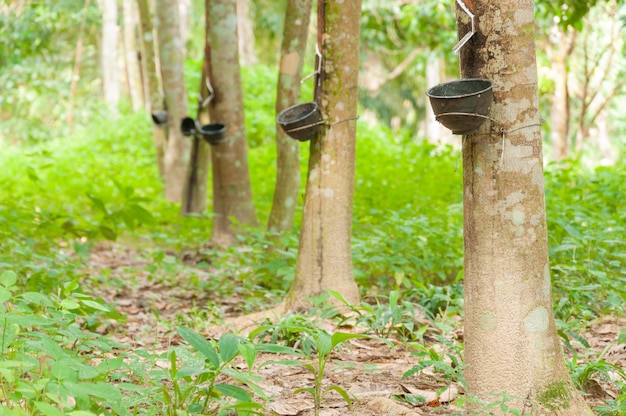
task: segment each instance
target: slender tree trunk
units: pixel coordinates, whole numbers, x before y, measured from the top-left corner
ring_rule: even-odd
[[[323,54],[322,71],[319,78],[319,101],[323,117],[329,124],[322,127],[317,137],[312,139],[306,192],[295,279],[286,299],[286,311],[310,307],[309,298],[331,289],[340,293],[351,303],[359,303],[359,292],[353,276],[351,250],[352,212],[355,167],[357,88],[358,84],[361,1],[320,0],[318,6],[318,43]]]
[[[126,69],[132,108],[136,111],[143,107],[143,92],[141,80],[139,53],[135,32],[137,27],[135,7],[134,6],[134,0],[123,0],[124,44]]]
[[[158,58],[155,47],[156,46],[151,13],[148,0],[137,0],[140,22],[141,22],[142,56],[142,60],[146,94],[148,101],[148,110],[152,112],[164,111],[162,87],[157,66]],[[164,158],[167,139],[167,129],[153,125],[153,133],[157,163],[161,180],[164,180],[165,176]]]
[[[211,118],[214,122],[224,123],[227,129],[225,140],[212,148],[213,198],[214,215],[212,240],[218,244],[230,244],[234,242],[237,229],[233,229],[229,216],[234,216],[241,225],[257,225],[257,220],[251,190],[247,157],[247,146],[239,64],[236,10],[236,0],[206,0],[209,29],[210,61],[209,78],[215,92],[215,96],[209,107]]]
[[[192,9],[191,0],[177,0],[178,4],[179,16],[179,24],[181,43],[181,48],[183,55],[186,55],[187,50],[186,49],[190,34],[190,25],[191,15]]]
[[[551,131],[552,153],[553,159],[557,161],[564,159],[570,156],[571,149],[569,136],[570,128],[570,97],[568,85],[569,72],[568,65],[569,56],[571,55],[575,44],[576,32],[568,33],[559,25],[555,25],[553,29],[552,44],[555,52],[551,53],[552,58],[555,87],[550,113],[551,123]]]
[[[181,120],[187,116],[187,97],[184,82],[183,59],[179,26],[178,9],[177,1],[157,0],[157,15],[156,28],[157,28],[162,80],[168,114],[168,136],[164,160],[165,176],[164,180],[165,186],[165,195],[168,200],[174,202],[181,202],[184,185],[187,178],[187,169],[190,158],[191,141],[183,136],[180,127]]]
[[[308,29],[310,19],[312,0],[288,0],[286,11],[277,89],[276,114],[289,107],[298,103],[300,99],[300,81],[306,48]],[[300,160],[299,155],[300,147],[298,142],[288,137],[277,124],[276,132],[277,142],[277,170],[276,185],[273,202],[268,224],[268,230],[273,231],[286,231],[291,229],[300,185]]]
[[[250,8],[249,6],[250,0],[237,0],[237,6],[238,42],[240,60],[240,64],[244,66],[256,64],[258,61],[255,49],[255,39],[253,23],[250,17]]]
[[[80,70],[82,58],[83,38],[90,4],[90,0],[85,0],[79,33],[78,41],[76,46],[74,64],[70,88],[68,109],[66,117],[68,125],[73,126],[74,122],[73,112],[74,102],[80,78]]]
[[[553,315],[545,212],[541,134],[538,101],[533,0],[476,0],[469,3],[479,23],[478,31],[461,50],[461,70],[463,78],[483,77],[495,81],[494,100],[489,116],[498,121],[487,121],[476,134],[464,137],[464,167],[465,303],[465,376],[470,394],[491,403],[504,391],[511,400],[506,404],[527,414],[591,415],[590,411],[571,383],[564,361]],[[457,7],[459,38],[470,30],[469,17]]]
[[[105,103],[109,105],[111,111],[116,112],[118,103],[120,98],[120,87],[117,68],[117,54],[119,31],[117,23],[118,9],[116,0],[102,0],[101,4],[103,20],[102,32],[101,57],[102,79],[103,95]]]
[[[190,213],[201,213],[207,208],[208,192],[208,177],[210,165],[211,152],[209,143],[199,137],[195,137],[192,145],[191,162],[189,168],[187,181],[181,211],[182,215],[186,215]],[[205,48],[200,85],[200,98],[202,103],[209,99],[210,93],[207,88],[206,81],[208,74],[210,51],[209,45],[205,42]],[[209,120],[207,112],[199,104],[197,114],[197,119],[200,124],[208,124]],[[208,32],[205,32],[205,39],[208,39]],[[206,18],[208,19],[208,13],[205,13]]]

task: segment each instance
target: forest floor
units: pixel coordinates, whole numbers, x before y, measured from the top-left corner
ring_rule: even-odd
[[[152,261],[138,249],[114,243],[103,243],[93,250],[86,262],[86,275],[93,279],[92,294],[102,298],[126,317],[125,323],[105,328],[101,331],[125,344],[157,353],[183,342],[174,329],[176,325],[188,326],[210,339],[229,331],[244,335],[268,317],[275,320],[280,318],[270,311],[244,316],[241,311],[242,299],[237,297],[221,298],[219,293],[200,293],[181,283],[188,277],[183,273],[170,280],[154,279],[146,269]],[[453,405],[457,396],[463,393],[460,385],[448,383],[439,375],[427,368],[406,379],[401,376],[418,362],[406,345],[399,343],[393,348],[377,339],[353,339],[345,342],[343,347],[333,352],[324,376],[324,383],[340,386],[357,399],[353,414],[362,416],[377,415],[423,415],[460,414],[460,409]],[[262,368],[258,373],[264,380],[260,387],[272,398],[266,407],[276,416],[313,416],[313,400],[307,393],[294,394],[295,389],[313,386],[313,376],[304,368],[274,365]],[[615,345],[621,329],[626,327],[626,319],[608,316],[592,321],[582,335],[594,350],[601,352],[610,345],[603,358],[608,362],[626,368],[626,344]],[[619,394],[600,378],[592,378],[588,385],[586,399],[590,406],[597,406]],[[346,402],[332,391],[326,398],[320,415],[331,416],[351,413]],[[219,305],[223,314],[221,323],[193,319],[208,302]],[[424,403],[412,406],[402,402],[402,396],[419,395],[426,399]],[[462,339],[462,322],[460,317],[449,336]],[[196,259],[188,255],[179,257],[193,270]],[[207,270],[194,269],[193,273],[201,278],[211,278]],[[323,322],[324,328],[331,333],[337,329],[332,322]],[[351,331],[342,326],[341,331]]]

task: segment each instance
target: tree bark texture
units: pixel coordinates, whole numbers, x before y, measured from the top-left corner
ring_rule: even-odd
[[[498,121],[487,121],[476,134],[465,136],[463,149],[464,171],[465,317],[465,376],[470,394],[491,403],[503,392],[512,398],[508,405],[529,414],[552,414],[577,416],[591,414],[581,397],[574,389],[565,366],[553,316],[546,222],[534,28],[534,6],[532,0],[465,1],[476,16],[478,31],[461,50],[461,70],[463,78],[483,77],[493,80],[495,85],[490,117]],[[459,38],[470,30],[469,17],[457,7]]]
[[[212,121],[224,123],[227,127],[225,140],[212,148],[213,196],[213,207],[214,211],[212,240],[219,244],[229,244],[234,242],[236,231],[232,226],[229,217],[234,216],[241,225],[257,225],[257,220],[252,196],[247,156],[248,152],[241,85],[238,48],[236,0],[206,0],[209,27],[210,63],[209,78],[215,92],[215,96],[209,107]]]
[[[110,107],[111,111],[116,113],[120,95],[120,89],[117,66],[117,52],[119,33],[119,28],[117,23],[118,9],[116,0],[104,0],[101,2],[103,23],[102,28],[101,58],[102,78],[103,95],[105,103]]]
[[[307,41],[308,29],[310,19],[312,0],[288,0],[285,17],[277,91],[276,110],[277,115],[283,110],[298,103],[301,91],[300,83]],[[293,223],[294,214],[297,203],[300,184],[300,149],[299,142],[288,137],[277,124],[276,128],[277,150],[277,169],[276,184],[271,212],[268,223],[268,230],[280,232],[290,230]]]
[[[157,15],[156,28],[157,27],[161,73],[168,117],[168,136],[164,158],[165,177],[164,181],[166,198],[172,202],[180,202],[182,197],[184,185],[187,177],[187,168],[190,158],[191,141],[183,136],[180,127],[181,120],[187,116],[187,100],[184,79],[182,45],[180,35],[178,11],[178,1],[156,0]]]
[[[123,0],[124,44],[126,73],[128,82],[129,96],[130,94],[132,108],[136,111],[143,107],[143,91],[141,79],[141,70],[139,58],[139,51],[136,34],[137,23],[134,0]]]
[[[150,9],[148,0],[137,0],[137,5],[139,14],[141,33],[141,42],[142,60],[144,79],[144,87],[148,104],[148,111],[153,112],[164,110],[162,87],[157,67],[158,57],[156,51],[155,34],[152,19],[152,13]],[[161,180],[165,178],[164,158],[167,139],[167,127],[164,128],[153,125],[153,135],[156,153],[156,158]]]
[[[311,142],[308,176],[295,279],[286,299],[286,310],[296,310],[310,307],[309,298],[325,292],[330,289],[340,293],[351,303],[356,304],[360,301],[358,289],[353,276],[351,250],[352,212],[355,165],[357,92],[359,65],[359,46],[361,1],[320,0],[318,7],[318,42],[323,56],[319,95],[323,118],[328,123]]]

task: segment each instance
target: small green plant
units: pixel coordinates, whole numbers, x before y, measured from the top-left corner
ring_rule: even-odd
[[[280,334],[289,335],[287,340],[298,346],[291,354],[314,361],[313,363],[298,359],[293,359],[270,361],[263,363],[260,367],[275,364],[290,366],[300,366],[308,370],[314,377],[314,386],[295,389],[294,394],[306,392],[313,397],[315,416],[319,415],[322,403],[327,393],[334,391],[340,395],[352,410],[353,403],[348,393],[339,385],[323,386],[325,368],[330,359],[332,351],[338,346],[349,339],[360,338],[367,338],[367,335],[338,332],[331,334],[324,330],[315,326],[312,322],[301,316],[292,315],[283,321],[273,325],[264,325],[251,332],[250,336],[253,340],[257,336],[265,337],[269,334]]]
[[[594,410],[601,416],[620,416],[626,414],[626,393],[622,393],[614,399],[610,399],[603,405],[595,407]],[[624,391],[624,389],[621,390]]]
[[[200,354],[202,360],[193,362],[179,369],[177,352],[174,348],[169,352],[171,391],[164,385],[162,389],[168,415],[176,416],[180,410],[185,410],[191,413],[198,413],[210,411],[214,414],[225,415],[235,412],[239,414],[262,414],[263,405],[254,401],[251,394],[245,389],[233,383],[217,382],[218,377],[225,376],[237,383],[242,383],[264,400],[268,398],[256,383],[260,380],[251,373],[257,353],[255,345],[234,334],[227,333],[222,335],[217,342],[211,342],[192,330],[179,325],[176,332]],[[248,372],[241,372],[231,363],[239,355],[243,357],[248,367]],[[235,400],[234,404],[226,402],[222,398],[230,398]]]
[[[490,401],[477,399],[475,396],[469,395],[460,397],[457,401],[457,407],[466,408],[472,409],[467,414],[474,415],[489,415],[496,414],[500,415],[521,416],[526,414],[518,408],[532,405],[528,399],[508,395],[505,391],[499,394],[493,394],[494,400]]]
[[[423,325],[416,329],[416,312],[414,306],[411,302],[405,301],[400,302],[400,290],[393,290],[390,292],[386,302],[380,302],[385,297],[381,296],[376,296],[376,305],[371,305],[363,301],[359,306],[352,305],[339,293],[335,291],[329,290],[328,293],[335,298],[339,300],[358,316],[356,322],[365,326],[371,330],[373,334],[379,337],[387,339],[395,333],[401,341],[407,341],[422,340],[424,334],[428,329],[429,325]]]
[[[434,337],[438,344],[443,345],[443,351],[439,352],[433,347],[429,347],[421,343],[414,342],[408,344],[415,350],[410,354],[419,358],[419,365],[414,366],[403,374],[402,378],[405,379],[415,374],[428,367],[432,366],[433,371],[441,375],[447,384],[458,382],[462,385],[466,384],[462,373],[465,366],[462,360],[462,347],[459,345],[449,340],[441,334],[435,334]]]

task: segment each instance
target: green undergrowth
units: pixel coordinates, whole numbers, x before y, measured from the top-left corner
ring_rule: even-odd
[[[284,296],[294,277],[308,150],[306,145],[301,145],[302,189],[293,230],[278,236],[259,229],[245,229],[234,247],[220,249],[210,246],[211,216],[180,218],[178,205],[165,202],[155,163],[150,121],[146,114],[128,114],[124,109],[115,121],[96,117],[89,126],[64,136],[33,144],[3,148],[0,159],[0,251],[1,297],[4,301],[0,371],[4,379],[2,403],[23,403],[27,411],[1,414],[70,414],[77,411],[124,414],[133,409],[141,414],[170,414],[178,404],[190,413],[222,410],[253,414],[265,404],[253,371],[247,374],[231,362],[236,357],[254,366],[255,348],[262,350],[264,342],[233,337],[205,344],[184,330],[178,330],[192,348],[183,345],[163,353],[133,350],[99,335],[99,327],[124,320],[109,306],[87,294],[119,283],[118,278],[133,282],[132,270],[114,280],[104,269],[99,276],[85,274],[89,255],[102,241],[114,240],[147,261],[149,278],[166,285],[212,294],[208,305],[199,305],[198,321],[219,320],[220,299],[234,296],[242,301],[236,308],[246,313],[265,308]],[[353,269],[365,302],[352,306],[360,324],[368,329],[368,336],[391,338],[408,346],[421,364],[409,370],[418,373],[428,361],[448,382],[460,382],[462,344],[446,337],[463,313],[462,170],[458,151],[415,141],[407,134],[359,121],[353,221]],[[580,355],[580,349],[589,350],[579,332],[599,315],[623,315],[626,298],[626,214],[623,209],[626,166],[623,162],[611,167],[589,168],[574,160],[546,168],[546,196],[555,309],[560,336],[570,351],[578,351],[569,365],[579,388],[593,375],[614,380],[615,370],[600,356]],[[256,118],[252,94],[271,94],[258,86],[271,74],[258,74],[247,98],[247,118],[252,139],[249,155],[253,192],[260,222],[266,223],[273,193],[275,148],[270,139],[274,128],[268,105],[256,106],[263,114]],[[275,344],[286,345],[283,336],[323,343],[322,348],[338,346],[344,337],[309,328],[309,323],[267,323]],[[302,391],[311,394],[317,406],[327,391],[321,389],[319,369],[304,359],[316,348],[296,354],[286,365],[306,365],[316,382]],[[603,415],[619,414],[625,405],[623,381],[619,383],[622,395],[604,405]],[[169,324],[194,328],[198,322],[187,316]],[[101,358],[123,358],[123,364],[106,367]],[[414,319],[418,309],[433,322],[426,326]],[[163,392],[162,379],[178,388]],[[183,262],[183,253],[191,252],[196,261]],[[27,374],[33,387],[26,387],[19,378]],[[327,315],[341,324],[340,314]],[[212,400],[199,400],[209,390]],[[162,361],[169,362],[169,371],[160,367]],[[433,348],[433,343],[445,346],[443,351]]]

